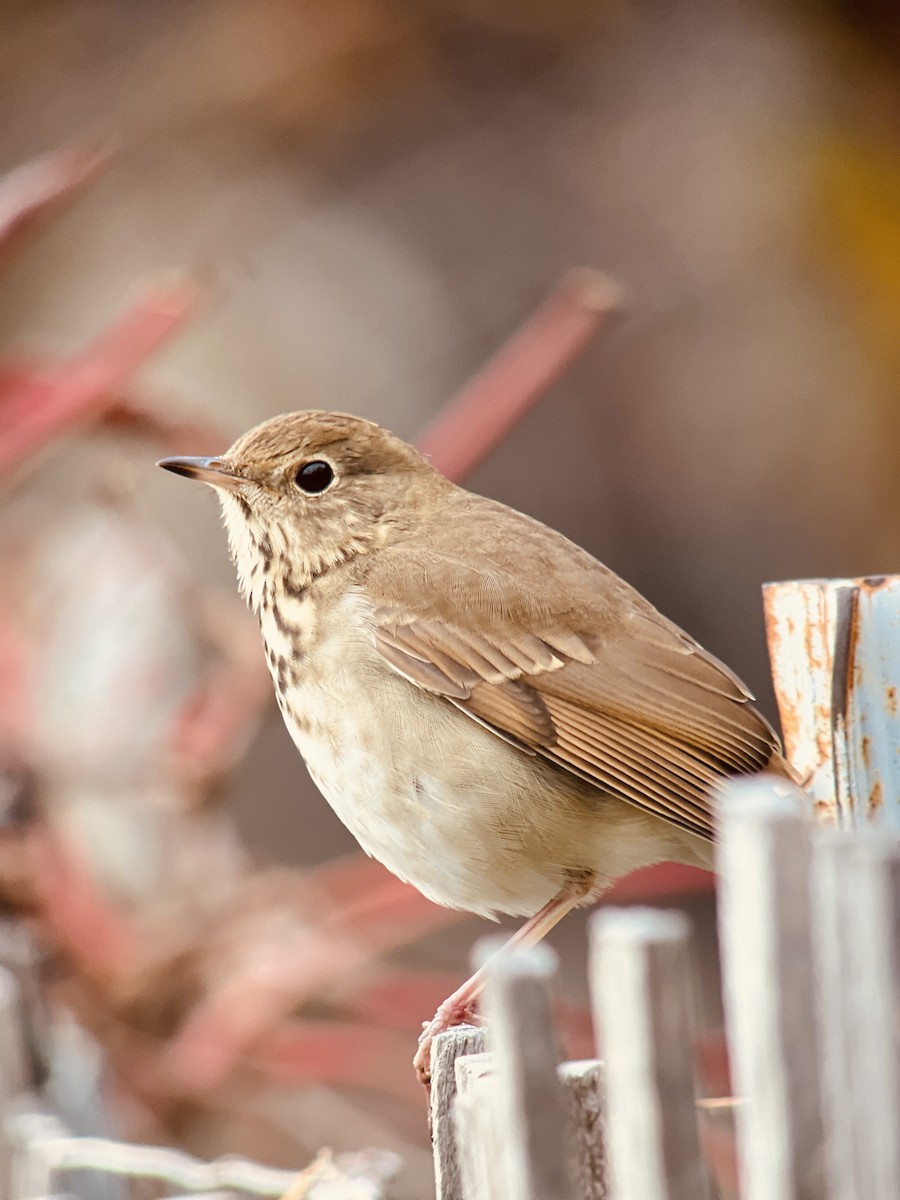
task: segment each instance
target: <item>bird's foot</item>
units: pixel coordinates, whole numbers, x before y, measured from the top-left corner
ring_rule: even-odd
[[[424,1028],[413,1063],[418,1079],[428,1088],[430,1084],[431,1070],[431,1044],[434,1037],[452,1027],[477,1018],[477,1001],[484,985],[486,967],[482,966],[438,1008],[434,1018]],[[578,872],[555,897],[547,903],[510,938],[506,946],[530,946],[539,942],[570,910],[578,905],[594,888],[596,880],[592,872]]]
[[[455,993],[439,1007],[432,1020],[424,1024],[413,1063],[418,1079],[424,1086],[429,1087],[431,1078],[431,1048],[433,1039],[439,1034],[458,1025],[479,1023],[477,995],[462,995]]]

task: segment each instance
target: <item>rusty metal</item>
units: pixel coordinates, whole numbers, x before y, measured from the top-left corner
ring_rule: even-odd
[[[766,584],[763,590],[768,643],[787,756],[803,780],[821,816],[846,825],[878,820],[900,827],[900,714],[897,697],[900,684],[900,575],[850,579],[792,581]]]
[[[851,785],[863,816],[900,826],[900,715],[897,710],[896,694],[900,676],[900,577],[859,580],[849,668],[849,693],[846,724]]]
[[[830,631],[835,624],[834,597],[829,581],[809,580],[766,584],[762,590],[771,665],[786,754],[823,817],[835,816],[835,786],[832,755],[831,715],[834,656]]]

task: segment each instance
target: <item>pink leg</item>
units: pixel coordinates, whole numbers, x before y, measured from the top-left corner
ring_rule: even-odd
[[[436,1035],[471,1019],[476,1010],[476,1002],[483,988],[486,970],[484,965],[441,1004],[432,1020],[426,1025],[420,1038],[413,1064],[420,1082],[427,1085],[430,1080],[431,1043]],[[592,890],[595,882],[594,876],[586,874],[571,883],[546,904],[518,930],[511,936],[498,953],[502,953],[514,946],[529,947],[535,945]]]

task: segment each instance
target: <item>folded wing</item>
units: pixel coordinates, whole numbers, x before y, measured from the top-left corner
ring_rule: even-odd
[[[480,597],[505,594],[503,575],[493,570],[488,579],[474,580],[470,562],[454,575],[452,562],[441,560],[444,602],[423,604],[421,613],[412,612],[373,581],[375,647],[391,667],[417,687],[442,696],[466,714],[527,753],[539,755],[599,788],[700,836],[712,837],[711,786],[723,775],[786,769],[775,733],[751,704],[752,696],[727,669],[603,567],[597,578],[597,620],[592,622],[590,604],[573,605],[567,595],[557,614],[545,600],[539,605],[494,603],[488,607],[464,604],[467,586],[477,585]]]

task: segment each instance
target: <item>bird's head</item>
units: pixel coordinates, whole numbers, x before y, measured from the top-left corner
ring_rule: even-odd
[[[378,425],[349,415],[311,411],[278,416],[245,433],[224,454],[211,458],[166,458],[159,463],[163,468],[213,486],[218,494],[242,593],[254,609],[258,607],[266,579],[276,571],[300,588],[334,566],[403,536],[413,526],[422,501],[438,496],[447,483],[415,449]]]

